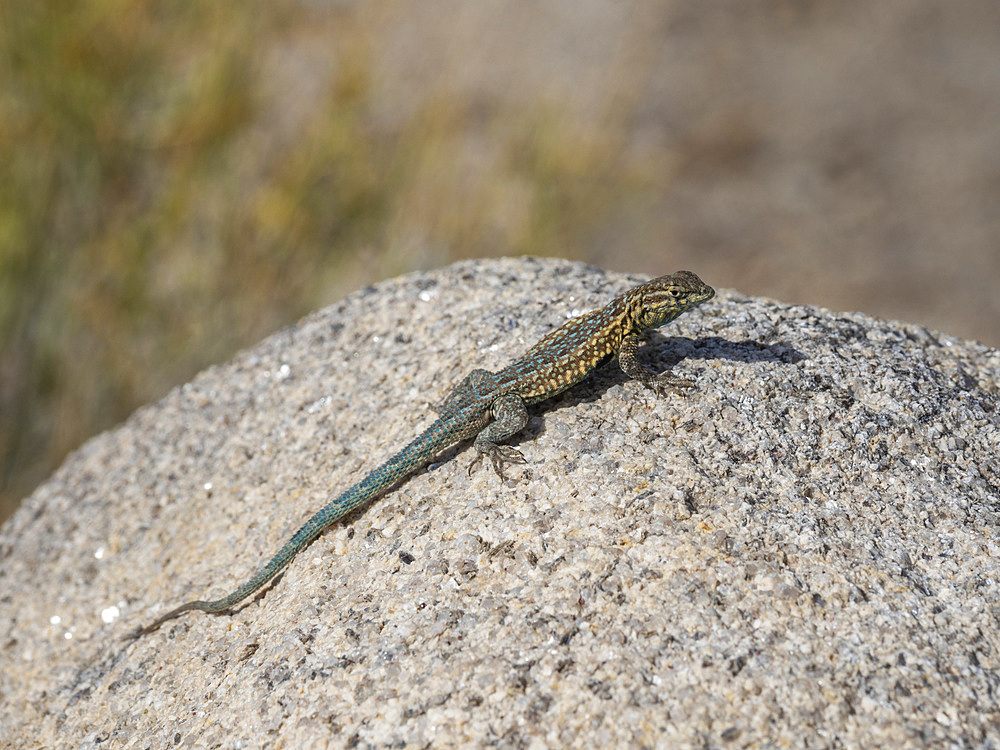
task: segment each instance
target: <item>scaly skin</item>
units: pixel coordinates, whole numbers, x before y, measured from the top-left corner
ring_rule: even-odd
[[[642,333],[665,324],[716,294],[692,272],[682,271],[645,282],[612,300],[608,305],[572,319],[543,338],[521,358],[497,373],[477,369],[454,387],[439,408],[438,418],[408,445],[338,497],[316,512],[253,577],[226,596],[212,601],[192,601],[175,608],[129,636],[137,637],[157,629],[161,624],[188,610],[222,613],[263,587],[291,562],[292,558],[329,526],[358,507],[378,497],[446,447],[474,436],[477,455],[469,470],[485,456],[502,478],[502,464],[526,462],[519,450],[500,444],[524,428],[528,418],[526,405],[549,399],[584,379],[598,365],[616,355],[625,374],[658,391],[693,387],[693,382],[664,373],[657,376],[639,363],[636,356]]]

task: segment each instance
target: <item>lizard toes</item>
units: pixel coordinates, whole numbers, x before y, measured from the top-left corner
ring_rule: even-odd
[[[692,389],[696,386],[695,382],[687,378],[666,374],[656,377],[650,385],[658,394],[663,395],[669,391],[683,395],[685,391]]]
[[[473,470],[481,461],[484,454],[478,452],[476,456],[469,464],[467,470],[467,475],[471,478]]]
[[[518,449],[508,446],[498,446],[497,457],[502,461],[510,463],[527,463],[527,460],[524,456]]]

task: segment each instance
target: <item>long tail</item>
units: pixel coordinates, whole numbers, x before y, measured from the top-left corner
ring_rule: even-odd
[[[438,419],[408,445],[339,496],[318,511],[295,532],[272,558],[252,577],[225,597],[210,601],[199,600],[188,602],[168,612],[150,624],[131,633],[127,638],[133,639],[154,631],[165,622],[187,611],[198,610],[208,613],[217,613],[228,609],[260,589],[288,565],[296,554],[310,543],[326,528],[361,505],[376,498],[397,482],[417,470],[432,456],[460,438],[452,419]]]

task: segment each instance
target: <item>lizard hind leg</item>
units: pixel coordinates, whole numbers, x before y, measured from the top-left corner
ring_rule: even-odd
[[[443,399],[432,406],[435,412],[442,415],[458,410],[470,397],[475,398],[484,383],[495,376],[496,374],[484,369],[475,369],[453,387]]]
[[[524,400],[516,394],[507,394],[497,399],[491,406],[494,421],[478,433],[473,445],[478,454],[469,467],[469,473],[485,457],[489,458],[494,470],[501,479],[505,479],[503,471],[503,463],[527,463],[521,452],[511,446],[499,444],[522,430],[528,422],[528,413]]]

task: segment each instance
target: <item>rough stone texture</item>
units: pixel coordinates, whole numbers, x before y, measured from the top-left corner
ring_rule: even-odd
[[[462,446],[317,540],[266,593],[230,616],[186,615],[129,646],[120,636],[186,598],[224,593],[249,575],[312,511],[400,446],[431,419],[428,407],[472,367],[500,367],[565,318],[603,303],[640,279],[565,262],[522,259],[458,264],[367,288],[213,369],[84,446],[26,502],[0,535],[0,745],[7,747],[273,747],[496,744],[502,746],[1000,746],[1000,596],[997,579],[1000,509],[1000,351],[907,325],[726,293],[654,335],[644,351],[648,364],[694,377],[700,386],[689,397],[654,397],[611,366],[535,413],[519,444],[530,461],[502,482],[486,469],[467,477],[468,446]]]

